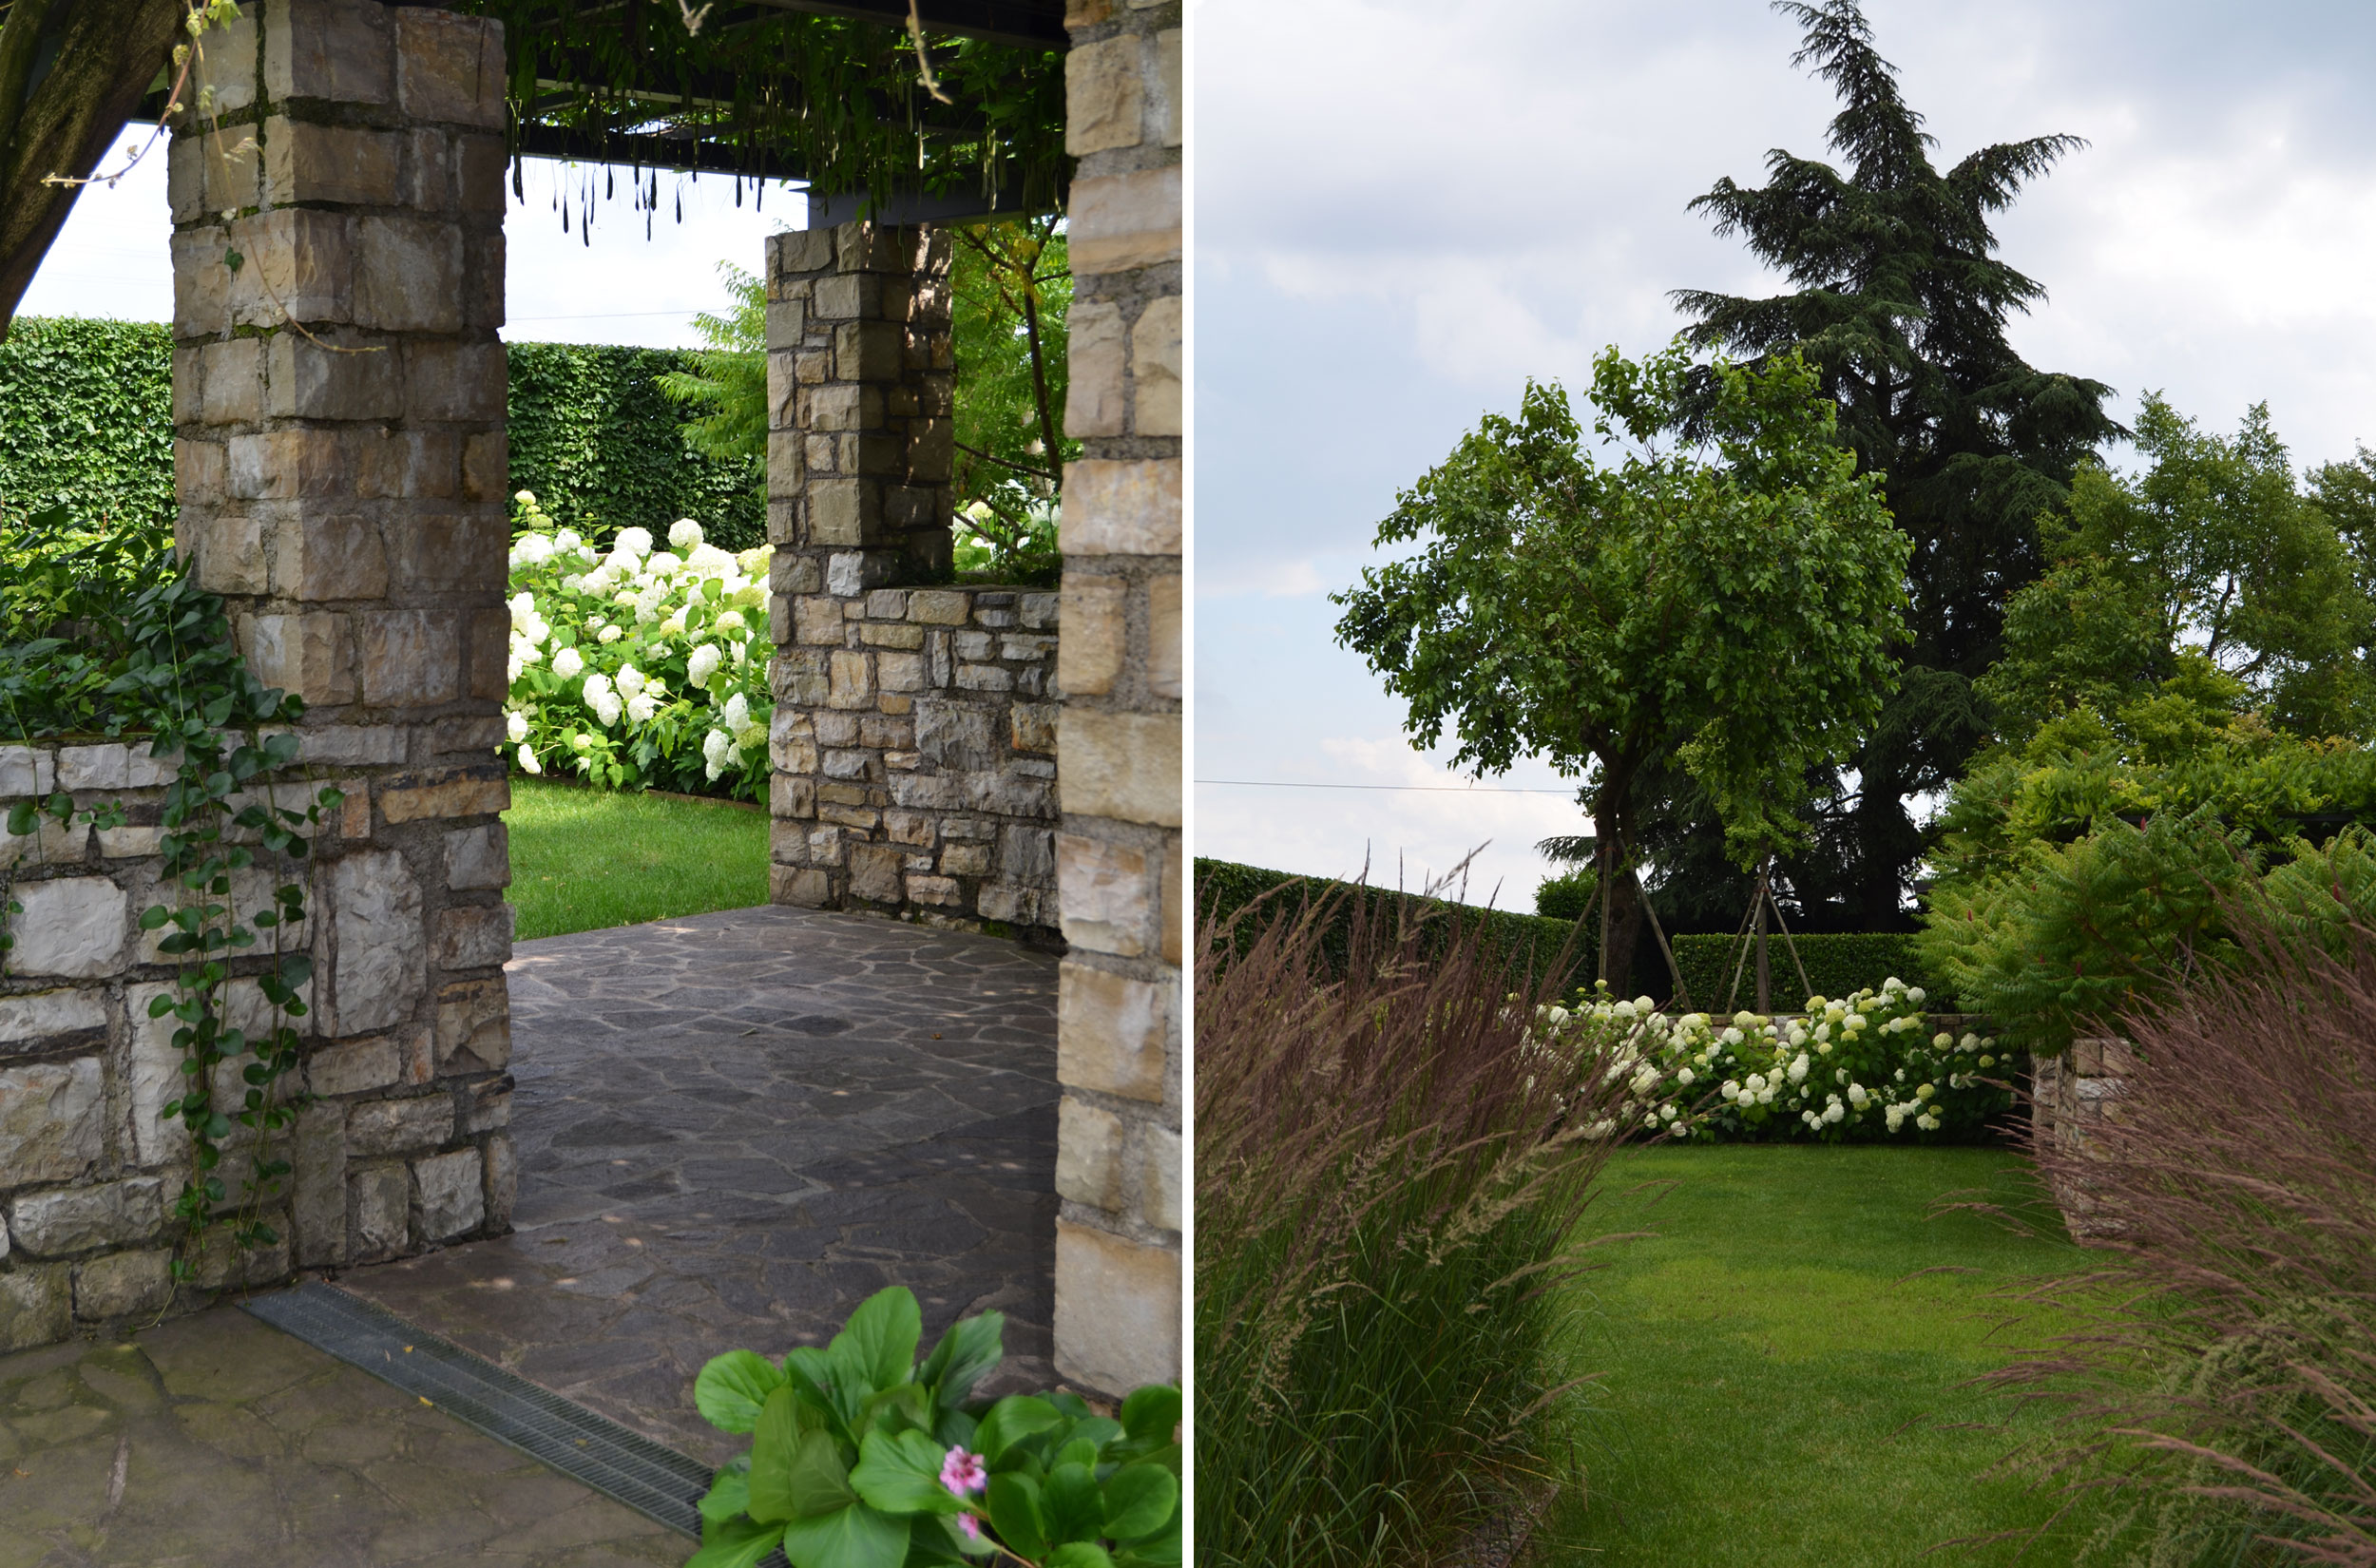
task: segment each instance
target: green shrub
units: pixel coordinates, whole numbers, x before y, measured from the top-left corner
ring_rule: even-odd
[[[169,526],[174,507],[169,328],[157,324],[67,318],[19,317],[0,345],[0,521],[20,523],[30,515],[60,507],[82,528]]]
[[[1590,869],[1580,869],[1542,880],[1538,886],[1535,897],[1537,914],[1542,917],[1573,923],[1582,917],[1592,896],[1597,880],[1597,874]]]
[[[1880,989],[1891,977],[1926,990],[1931,1011],[1956,1011],[1960,994],[1918,950],[1915,932],[1799,934],[1787,941],[1777,932],[1768,933],[1769,970],[1774,1001],[1797,1001],[1809,995],[1842,997],[1866,989]],[[1693,934],[1672,939],[1677,960],[1695,1005],[1724,1010],[1739,972],[1734,1006],[1754,1005],[1754,951],[1743,963],[1742,943],[1731,935]],[[1805,967],[1805,985],[1800,985],[1799,966]]]

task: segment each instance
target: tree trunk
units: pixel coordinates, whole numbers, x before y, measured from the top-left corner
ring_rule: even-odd
[[[17,0],[0,35],[0,335],[4,333],[70,210],[81,187],[43,183],[46,176],[87,177],[109,151],[158,74],[181,31],[184,8],[175,0]]]
[[[1597,973],[1619,994],[1631,995],[1634,960],[1643,923],[1642,897],[1638,882],[1631,864],[1630,822],[1621,803],[1631,784],[1631,774],[1603,785],[1594,814],[1601,869],[1600,885],[1603,890],[1602,943]]]

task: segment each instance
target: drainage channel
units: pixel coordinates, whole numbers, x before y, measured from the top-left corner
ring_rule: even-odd
[[[699,1539],[701,1527],[696,1501],[708,1491],[713,1473],[701,1463],[431,1334],[377,1306],[316,1280],[245,1301],[246,1311],[306,1343],[429,1403],[497,1440],[675,1531]]]

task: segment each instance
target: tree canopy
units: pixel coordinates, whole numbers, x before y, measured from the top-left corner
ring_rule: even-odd
[[[1997,734],[2019,745],[2058,714],[2082,706],[2115,720],[2139,703],[2152,703],[2193,660],[2227,677],[2225,712],[2257,711],[2269,726],[2306,736],[2366,736],[2376,703],[2364,656],[2376,619],[2346,537],[2313,494],[2304,493],[2264,404],[2249,411],[2232,439],[2205,432],[2156,395],[2148,395],[2136,436],[2145,469],[2127,476],[2092,463],[2078,471],[2065,507],[2040,519],[2046,573],[2013,595],[2007,606],[2003,658],[1977,684],[1995,711]]]
[[[1561,386],[1529,383],[1516,417],[1491,413],[1408,491],[1376,532],[1378,546],[1418,545],[1415,554],[1363,570],[1360,585],[1332,597],[1343,608],[1336,640],[1364,657],[1409,708],[1406,728],[1419,746],[1434,746],[1448,726],[1459,741],[1454,765],[1485,775],[1539,755],[1565,775],[1581,775],[1600,843],[1633,846],[1635,783],[1647,768],[1678,767],[1709,793],[1738,861],[1792,836],[1807,771],[1849,755],[1879,710],[1893,672],[1888,646],[1903,634],[1905,540],[1890,526],[1879,486],[1834,439],[1835,404],[1820,394],[1815,370],[1792,355],[1752,368],[1716,360],[1699,378],[1680,344],[1638,363],[1609,350],[1595,363],[1592,432],[1622,452],[1613,465],[1597,460]],[[1631,875],[1615,878],[1603,974],[1629,974],[1640,909]],[[1675,434],[1695,381],[1704,384],[1695,437]]]
[[[2061,502],[2073,472],[2103,440],[2123,433],[2103,409],[2107,385],[2030,366],[2006,340],[2007,321],[2044,297],[2043,286],[1999,258],[1990,219],[2082,142],[2060,133],[1984,146],[1940,171],[1922,116],[1907,104],[1855,0],[1777,4],[1806,29],[1794,61],[1830,82],[1842,100],[1827,141],[1845,167],[1774,149],[1758,188],[1725,179],[1691,204],[1791,281],[1790,291],[1761,299],[1690,289],[1676,293],[1693,344],[1750,357],[1802,354],[1839,411],[1837,436],[1884,485],[1888,507],[1910,545],[1908,635],[1899,688],[1847,770],[1819,779],[1814,845],[1784,869],[1802,904],[1834,903],[1849,923],[1876,929],[1894,925],[1924,840],[1906,801],[1949,783],[1986,733],[1986,713],[1969,685],[1999,655],[2004,601],[2041,570],[2034,518]],[[1687,793],[1657,804],[1671,819],[1661,860],[1714,871],[1715,814]]]

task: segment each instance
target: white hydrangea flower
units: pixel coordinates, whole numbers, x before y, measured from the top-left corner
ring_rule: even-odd
[[[1859,1083],[1851,1082],[1849,1086],[1848,1093],[1849,1101],[1860,1112],[1865,1109],[1872,1096]]]
[[[671,545],[681,550],[691,550],[702,543],[703,534],[699,525],[690,518],[681,518],[671,525],[667,532],[667,537]]]
[[[523,506],[534,506],[537,501],[535,494],[530,490],[524,488],[514,493],[514,502]]]
[[[1678,1083],[1685,1087],[1689,1087],[1695,1082],[1696,1075],[1694,1068],[1687,1065],[1678,1069],[1677,1076]]]
[[[1836,1124],[1844,1119],[1846,1113],[1844,1108],[1835,1097],[1830,1101],[1823,1115],[1822,1119],[1826,1123]]]
[[[515,756],[518,764],[524,772],[532,775],[541,775],[544,770],[533,750],[529,745],[523,743],[519,747]]]
[[[533,596],[528,590],[523,590],[507,602],[513,627],[517,630],[538,619]]]
[[[731,737],[722,731],[713,729],[706,735],[702,743],[702,751],[706,765],[706,777],[714,782],[724,770],[734,750]]]
[[[641,725],[649,722],[657,711],[657,703],[647,690],[633,697],[625,703],[625,714],[634,724]]]
[[[1943,1051],[1947,1049],[1953,1044],[1953,1037],[1945,1031],[1940,1031],[1932,1037],[1931,1043],[1933,1049]]]
[[[653,535],[642,526],[630,526],[618,533],[615,544],[616,550],[624,553],[632,560],[639,560],[651,554],[654,546]]]
[[[526,741],[528,730],[528,721],[526,714],[517,710],[509,710],[506,714],[508,738],[515,742]]]
[[[1788,1064],[1787,1075],[1790,1081],[1795,1083],[1803,1082],[1808,1073],[1810,1062],[1808,1055],[1802,1051]]]
[[[747,697],[738,690],[729,697],[722,709],[723,726],[730,731],[741,729],[749,722],[749,709]]]
[[[585,550],[585,540],[573,529],[565,526],[554,535],[553,542],[557,553],[578,553]]]
[[[688,659],[688,679],[697,687],[704,685],[716,672],[723,660],[719,650],[715,644],[701,643],[694,649]]]
[[[514,544],[511,552],[513,565],[539,565],[551,559],[555,551],[555,543],[549,536],[535,533],[522,535]]]
[[[686,607],[680,606],[661,621],[655,629],[658,635],[673,638],[684,636],[686,629]]]
[[[623,697],[631,698],[642,690],[644,683],[644,676],[631,663],[623,663],[615,678],[616,688]]]
[[[624,635],[623,628],[614,623],[605,623],[598,634],[598,641],[604,644],[607,644],[617,641]]]
[[[1926,1000],[1926,990],[1919,985],[1907,988],[1906,999],[1908,1004],[1920,1007]]]
[[[564,647],[553,657],[553,666],[555,673],[565,679],[574,679],[584,669],[584,660],[574,647]]]
[[[661,550],[651,554],[644,563],[644,570],[647,575],[655,579],[664,578],[677,572],[683,564],[680,558],[671,551]]]
[[[739,610],[728,609],[720,612],[716,619],[715,625],[721,632],[739,632],[747,629],[747,621]]]
[[[714,545],[697,545],[686,555],[686,564],[699,575],[704,577],[723,577],[738,570],[737,557]]]
[[[582,591],[587,580],[584,574],[568,574],[561,578],[561,586],[565,592],[574,593]]]

